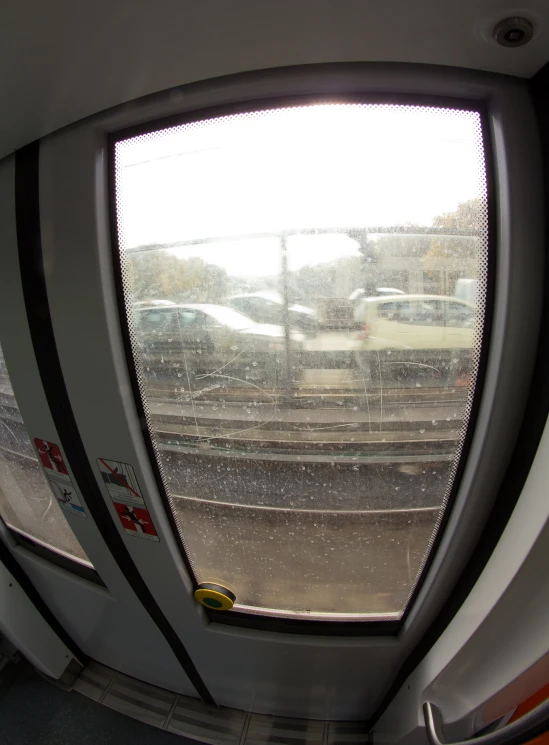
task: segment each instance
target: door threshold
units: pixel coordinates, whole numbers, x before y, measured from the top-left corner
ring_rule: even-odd
[[[74,690],[106,706],[130,717],[169,732],[212,745],[261,745],[274,742],[284,742],[293,745],[354,745],[370,741],[366,722],[335,722],[287,718],[249,713],[231,708],[209,706],[197,699],[173,693],[115,671],[93,660],[84,668],[74,684]]]

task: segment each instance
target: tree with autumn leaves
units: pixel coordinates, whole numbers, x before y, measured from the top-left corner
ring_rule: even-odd
[[[458,239],[439,236],[430,238],[430,247],[424,258],[424,265],[428,270],[435,263],[437,258],[473,258],[477,256],[479,239],[477,235],[466,234],[479,231],[482,221],[482,212],[485,208],[480,199],[476,198],[459,204],[455,212],[445,213],[434,218],[433,223],[434,227],[456,231],[463,231],[466,235],[461,235]]]
[[[227,277],[225,270],[220,267],[210,264],[198,257],[191,257],[187,259],[181,259],[161,247],[146,246],[137,251],[129,251],[126,255],[126,268],[129,285],[134,301],[142,301],[160,299],[167,299],[179,302],[218,302],[225,292]]]
[[[413,225],[408,226],[411,232],[370,236],[363,230],[349,230],[348,235],[358,241],[364,258],[344,257],[328,263],[303,267],[290,276],[290,289],[302,302],[313,296],[334,296],[338,294],[338,280],[343,274],[357,277],[366,269],[365,283],[371,285],[370,291],[386,279],[378,262],[380,257],[411,258],[419,260],[427,272],[432,272],[444,265],[462,266],[464,261],[477,258],[479,238],[476,234],[482,224],[483,204],[479,198],[460,203],[455,211],[435,216],[432,226],[441,230],[448,229],[448,235],[413,232]],[[222,267],[209,263],[198,257],[180,258],[162,246],[150,245],[126,252],[126,271],[134,301],[165,299],[186,303],[210,302],[220,303],[226,295],[238,291],[251,291],[236,287],[234,278],[230,278]],[[273,278],[256,278],[269,287]]]

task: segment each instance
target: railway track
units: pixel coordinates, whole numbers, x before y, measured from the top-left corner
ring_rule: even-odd
[[[394,388],[363,395],[358,404],[354,399],[357,393],[331,387],[330,392],[302,389],[290,402],[281,396],[263,400],[249,400],[249,389],[216,391],[209,390],[206,398],[159,397],[168,390],[164,385],[161,390],[148,389],[151,418],[160,450],[185,457],[198,455],[256,461],[380,465],[452,462],[460,434],[461,418],[467,392],[461,388],[429,389]],[[9,450],[34,458],[8,379],[0,374],[0,443]]]
[[[146,384],[145,389],[149,401],[160,402],[176,402],[187,403],[199,401],[203,403],[217,402],[232,403],[275,403],[296,408],[304,408],[308,406],[320,407],[336,404],[340,401],[346,405],[363,403],[367,400],[373,405],[421,405],[427,403],[434,405],[446,405],[450,403],[463,406],[467,399],[468,389],[456,386],[447,388],[443,387],[385,388],[374,387],[366,389],[362,386],[350,389],[331,386],[316,386],[309,388],[296,388],[290,397],[283,391],[254,388],[230,388],[220,385],[209,385],[200,390],[188,391],[171,384],[159,385]]]

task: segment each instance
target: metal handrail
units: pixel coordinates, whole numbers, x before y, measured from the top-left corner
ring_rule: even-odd
[[[549,698],[532,710],[513,722],[498,730],[463,741],[452,742],[451,745],[522,745],[544,733],[549,731]],[[428,740],[431,745],[450,745],[445,739],[442,729],[442,719],[438,707],[430,702],[423,703],[423,709]]]

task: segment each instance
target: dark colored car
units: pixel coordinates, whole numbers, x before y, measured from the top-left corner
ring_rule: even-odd
[[[266,290],[257,292],[232,296],[225,302],[231,307],[243,313],[258,323],[284,325],[284,304],[282,296],[278,292]],[[289,303],[288,308],[289,324],[291,328],[299,330],[310,335],[317,332],[318,323],[316,312],[312,309],[297,303]]]
[[[285,359],[286,343],[284,328],[271,324],[259,324],[235,309],[213,304],[183,304],[167,306],[141,307],[135,309],[137,339],[146,375],[181,378],[181,385],[185,387],[193,380],[221,379],[272,387],[284,384],[287,368]],[[290,342],[292,364],[298,367],[304,334],[292,332]]]

